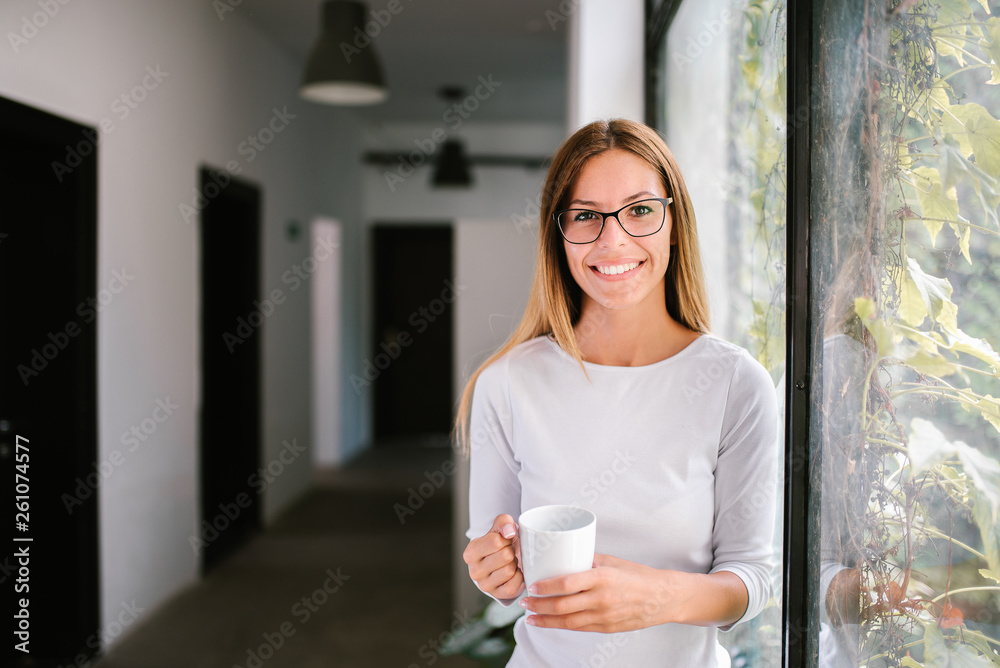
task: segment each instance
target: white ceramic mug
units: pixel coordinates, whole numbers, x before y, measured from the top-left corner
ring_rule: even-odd
[[[596,516],[590,511],[579,507],[566,505],[550,505],[533,508],[521,514],[518,521],[521,562],[526,586],[547,578],[581,572],[592,568],[595,551],[596,531]]]

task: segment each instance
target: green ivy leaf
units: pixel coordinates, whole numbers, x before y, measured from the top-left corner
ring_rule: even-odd
[[[933,4],[937,9],[937,24],[946,25],[968,21],[972,15],[973,11],[969,3],[965,0],[936,0]]]
[[[954,373],[958,370],[957,366],[940,355],[926,352],[927,351],[920,350],[905,358],[905,363],[921,373],[941,378],[945,377]]]
[[[988,572],[995,574],[1000,573],[1000,530],[996,521],[997,511],[996,506],[991,504],[984,494],[974,487],[970,491],[970,495],[973,499],[973,518],[979,530],[983,543],[983,552],[987,558]]]
[[[872,335],[876,342],[878,354],[883,357],[891,355],[894,348],[894,335],[892,329],[878,317],[874,301],[865,297],[859,297],[854,300],[855,312],[865,327]]]
[[[991,660],[992,664],[995,668],[1000,668],[1000,657],[996,653],[989,638],[981,632],[965,627],[962,632],[962,639],[973,646]]]
[[[1000,357],[987,340],[980,338],[974,338],[958,328],[946,331],[950,342],[945,348],[956,353],[967,353],[992,366],[991,371],[996,376],[1000,371]]]
[[[991,424],[1000,432],[1000,401],[988,394],[982,396],[975,406],[986,420]]]
[[[924,640],[924,659],[926,668],[976,668],[983,667],[990,668],[992,664],[989,659],[979,654],[969,646],[960,642],[949,645],[935,622],[929,622],[925,625]]]
[[[925,225],[931,237],[931,244],[935,245],[938,234],[942,228],[945,220],[957,220],[959,209],[956,187],[943,188],[940,175],[937,169],[925,167],[919,167],[911,171],[918,179],[916,185],[917,197],[920,204]]]
[[[904,323],[913,327],[919,327],[929,313],[921,294],[911,276],[907,273],[903,281],[900,293],[900,304],[898,310],[898,314]]]
[[[950,106],[950,114],[946,113],[942,120],[942,128],[944,132],[954,135],[965,151],[962,139],[963,133],[968,142],[968,146],[975,157],[976,164],[989,174],[1000,174],[1000,121],[996,120],[985,108],[974,102]]]
[[[912,280],[923,301],[929,315],[946,329],[951,330],[958,330],[957,323],[957,307],[951,300],[953,289],[948,280],[931,276],[923,272],[918,263],[911,257],[907,257],[907,263],[908,275]]]
[[[979,42],[979,46],[984,49],[991,59],[991,64],[992,77],[987,83],[993,85],[1000,84],[1000,17],[991,17],[986,22],[986,27],[987,35]]]

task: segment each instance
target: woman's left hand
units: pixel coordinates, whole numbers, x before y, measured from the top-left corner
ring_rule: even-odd
[[[645,628],[670,621],[670,609],[673,598],[668,584],[670,571],[663,571],[613,556],[596,554],[593,569],[583,572],[539,581],[528,594],[538,594],[522,599],[521,605],[528,610],[527,623],[540,627],[611,633],[630,631]]]
[[[735,573],[725,570],[706,574],[654,568],[608,555],[596,554],[591,570],[536,582],[528,593],[534,595],[522,599],[521,604],[530,612],[526,623],[541,627],[610,633],[625,632],[667,623],[679,623],[703,626],[721,626],[735,622],[743,616],[748,606],[748,591],[742,580]]]

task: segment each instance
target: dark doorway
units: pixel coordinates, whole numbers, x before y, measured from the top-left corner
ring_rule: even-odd
[[[0,191],[5,206],[0,221],[0,454],[6,532],[0,556],[0,586],[6,643],[3,654],[13,658],[8,665],[31,666],[71,662],[76,656],[93,657],[99,648],[98,503],[99,484],[97,450],[96,333],[100,307],[96,297],[96,253],[97,131],[0,97]],[[29,634],[28,655],[12,647],[21,641],[13,632],[26,626]],[[14,616],[20,614],[24,598],[28,617],[23,624]]]
[[[260,254],[260,191],[256,186],[205,167],[200,171],[200,190],[207,202],[201,212],[201,295],[202,403],[200,433],[202,537],[203,572],[208,572],[248,540],[260,527],[259,493],[263,491],[263,480],[256,474],[260,460],[260,355],[263,321],[271,312],[260,304],[259,280]]]
[[[452,360],[454,303],[457,289],[453,282],[453,234],[451,225],[390,226],[381,225],[374,227],[374,251],[375,323],[371,358],[364,362],[366,377],[373,377],[375,429],[375,442],[381,444],[445,435],[450,431],[453,409],[452,400],[453,364]]]

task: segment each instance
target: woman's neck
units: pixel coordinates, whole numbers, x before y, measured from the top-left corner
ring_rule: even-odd
[[[574,328],[578,344],[585,361],[605,366],[643,366],[664,360],[680,352],[700,335],[671,318],[665,307],[653,309],[608,309],[593,303],[585,305],[579,321]]]

